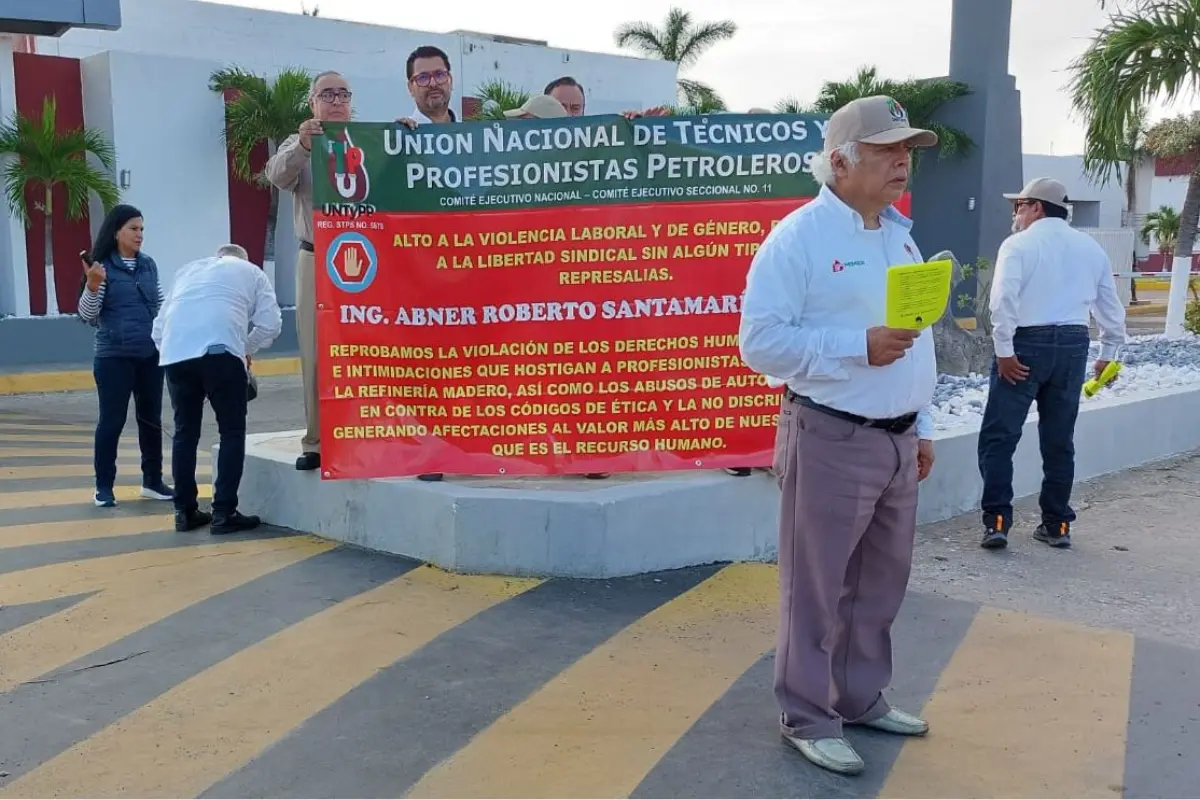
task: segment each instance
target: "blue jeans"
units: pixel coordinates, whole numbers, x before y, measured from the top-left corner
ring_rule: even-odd
[[[134,399],[143,481],[144,486],[158,487],[162,481],[163,470],[162,413],[163,372],[156,354],[145,358],[116,356],[98,357],[94,359],[93,373],[96,384],[99,410],[95,432],[94,453],[95,482],[97,491],[111,491],[115,483],[119,442],[126,421],[130,397]]]
[[[1013,385],[999,376],[994,361],[990,378],[990,391],[978,440],[978,463],[984,485],[981,503],[984,524],[990,527],[1001,517],[1005,531],[1011,526],[1013,493],[1013,459],[1031,404],[1036,402],[1038,414],[1038,433],[1043,466],[1043,479],[1039,498],[1042,521],[1048,525],[1074,522],[1076,514],[1070,505],[1074,476],[1074,433],[1082,388],[1087,372],[1089,333],[1087,326],[1039,326],[1018,329],[1014,337],[1014,350],[1018,360],[1029,369],[1028,378]]]
[[[248,373],[242,359],[230,354],[204,356],[168,365],[166,369],[168,390],[173,404],[175,431],[173,440],[172,465],[175,488],[175,509],[185,513],[197,509],[196,464],[205,400],[211,405],[217,422],[220,446],[216,467],[212,507],[214,519],[223,519],[236,511],[240,481],[243,473],[246,433]]]

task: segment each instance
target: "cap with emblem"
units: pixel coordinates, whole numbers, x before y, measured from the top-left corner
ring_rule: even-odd
[[[1020,193],[1015,194],[1007,193],[1002,196],[1009,200],[1037,200],[1053,204],[1065,208],[1068,203],[1067,191],[1064,185],[1060,182],[1051,178],[1044,177],[1034,179],[1027,183]]]
[[[535,118],[542,119],[562,118],[568,116],[566,110],[560,102],[549,95],[541,94],[531,96],[521,107],[505,112],[505,117],[512,119],[521,117],[527,114]]]
[[[889,145],[909,140],[916,147],[930,147],[938,145],[938,136],[931,131],[910,126],[906,110],[895,99],[882,95],[877,95],[854,100],[839,109],[831,115],[826,127],[824,148],[827,153],[850,143]]]

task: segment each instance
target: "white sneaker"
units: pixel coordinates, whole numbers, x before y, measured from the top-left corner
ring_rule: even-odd
[[[843,738],[804,739],[783,734],[785,740],[811,762],[820,767],[833,772],[846,775],[857,775],[864,770],[864,762],[847,740]]]
[[[864,723],[864,726],[892,734],[908,736],[923,736],[928,732],[929,726],[927,722],[919,718],[897,709],[891,709],[887,714],[880,718]]]

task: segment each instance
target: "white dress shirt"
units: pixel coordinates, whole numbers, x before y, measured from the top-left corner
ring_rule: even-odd
[[[1116,361],[1126,340],[1125,309],[1118,296],[1109,258],[1103,248],[1089,235],[1073,228],[1063,219],[1048,217],[1034,222],[1024,230],[1006,239],[1000,247],[991,288],[990,305],[996,356],[1003,357],[1013,356],[1013,336],[1018,328],[1051,325],[1089,325],[1089,312],[1093,313],[1101,330],[1100,360]]]
[[[243,359],[273,342],[282,329],[281,311],[269,279],[261,269],[247,261],[228,256],[200,259],[182,268],[153,324],[152,337],[160,352],[160,364],[165,365],[201,357],[214,345],[223,345],[230,353]]]
[[[739,337],[742,360],[753,370],[781,381],[798,394],[835,409],[873,419],[893,418],[917,411],[917,435],[931,439],[933,427],[929,408],[937,378],[933,338],[926,328],[901,359],[882,368],[868,365],[866,330],[886,323],[886,271],[890,266],[924,261],[910,235],[911,221],[889,206],[881,216],[881,229],[866,230],[861,216],[824,186],[816,198],[784,218],[767,237],[751,262],[743,304]]]

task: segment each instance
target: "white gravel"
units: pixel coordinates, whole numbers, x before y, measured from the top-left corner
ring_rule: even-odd
[[[1123,354],[1121,371],[1116,381],[1092,398],[1083,397],[1084,408],[1089,403],[1112,397],[1133,397],[1151,394],[1161,390],[1189,386],[1200,387],[1200,336],[1187,333],[1183,339],[1170,340],[1161,335],[1131,337]],[[935,428],[941,430],[964,427],[978,429],[988,394],[988,377],[984,375],[961,377],[941,375],[934,396],[933,412]],[[1090,357],[1093,361],[1098,354],[1098,343],[1093,343]]]

